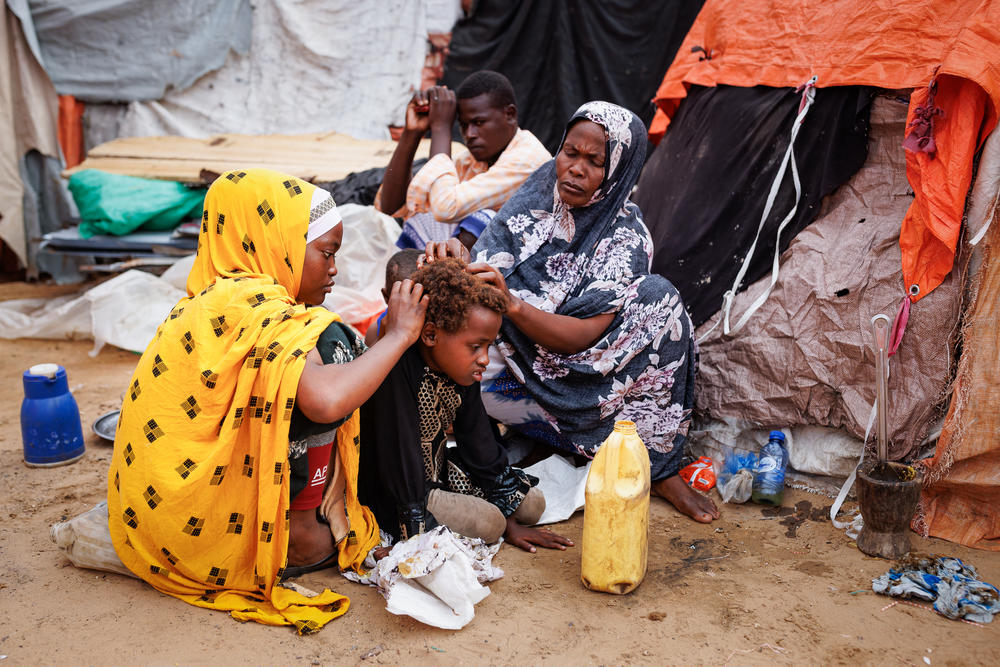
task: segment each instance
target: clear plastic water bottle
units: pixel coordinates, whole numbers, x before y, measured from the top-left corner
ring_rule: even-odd
[[[785,436],[780,430],[770,431],[768,442],[760,449],[757,466],[755,470],[751,498],[755,503],[778,506],[782,504],[784,485],[784,480],[788,458],[788,453],[784,446]]]

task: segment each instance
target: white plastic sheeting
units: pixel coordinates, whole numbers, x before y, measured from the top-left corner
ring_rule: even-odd
[[[23,299],[0,302],[0,338],[93,339],[96,345],[90,355],[95,356],[105,344],[136,352],[144,351],[155,332],[173,307],[186,294],[160,278],[137,270],[130,270],[78,295],[66,296],[55,299]]]
[[[251,44],[251,9],[249,0],[144,2],[139,0],[30,0],[29,4],[43,63],[58,92],[88,101],[158,100],[169,89],[185,89],[203,75],[222,66],[231,48],[245,54]]]
[[[88,137],[88,145],[120,136],[150,136],[168,134],[202,138],[221,133],[265,134],[315,132],[333,130],[362,138],[389,138],[387,126],[402,121],[406,104],[419,80],[427,49],[428,0],[381,0],[377,2],[353,2],[349,0],[259,0],[253,5],[251,46],[246,56],[231,52],[224,66],[204,76],[186,89],[169,91],[158,101],[132,102],[127,106],[88,107],[87,120],[94,133]]]
[[[137,352],[144,351],[159,325],[178,301],[186,295],[186,280],[195,259],[193,254],[178,261],[159,277],[137,270],[128,271],[82,293],[51,299],[21,299],[0,302],[0,338],[91,339],[95,341],[93,356],[106,344]],[[344,242],[338,257],[337,284],[323,305],[351,323],[363,322],[386,307],[379,290],[384,284],[384,270],[388,258],[397,250],[393,244],[399,229],[393,219],[368,207],[347,205],[339,207],[344,223]]]
[[[346,204],[338,207],[343,219],[344,233],[341,249],[337,255],[338,273],[335,286],[324,302],[325,307],[338,314],[347,322],[359,323],[384,310],[386,305],[380,291],[385,283],[385,267],[389,258],[398,250],[394,244],[399,235],[400,228],[393,218],[377,211],[374,207]]]

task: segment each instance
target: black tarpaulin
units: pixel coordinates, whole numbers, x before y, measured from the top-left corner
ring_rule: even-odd
[[[510,79],[516,92],[520,125],[534,133],[552,153],[556,150],[567,120],[582,103],[599,98],[632,109],[648,125],[655,110],[651,100],[679,46],[703,4],[701,0],[670,0],[652,3],[641,0],[586,1],[576,0],[479,0],[471,17],[459,21],[454,28],[442,82],[455,90],[469,73],[488,68],[502,73]]]
[[[757,231],[765,203],[787,147],[801,96],[792,90],[764,87],[692,86],[665,134],[646,165],[633,198],[640,206],[654,242],[653,271],[665,276],[678,288],[697,328],[721,308],[724,293],[731,288]],[[793,148],[803,191],[796,214],[781,234],[781,250],[818,215],[822,198],[845,182],[865,163],[871,90],[865,87],[819,88]],[[794,203],[794,188],[790,170],[786,174],[740,290],[771,271],[777,228]]]

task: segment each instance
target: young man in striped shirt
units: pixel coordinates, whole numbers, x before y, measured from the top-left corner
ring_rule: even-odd
[[[514,91],[508,79],[497,72],[481,71],[468,76],[455,93],[442,85],[416,93],[407,107],[405,129],[387,168],[375,205],[380,210],[406,220],[397,246],[423,248],[428,241],[440,241],[456,236],[470,248],[492,216],[535,170],[552,157],[532,132],[518,127]],[[430,160],[411,178],[413,159],[420,141],[429,128],[431,135]],[[453,159],[451,155],[451,133],[456,116],[468,151]]]

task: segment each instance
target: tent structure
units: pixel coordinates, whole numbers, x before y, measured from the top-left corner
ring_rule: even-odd
[[[34,248],[28,241],[47,230],[45,211],[39,210],[44,204],[36,193],[50,183],[52,173],[58,181],[60,154],[57,132],[58,105],[56,92],[43,67],[39,47],[32,27],[31,16],[26,0],[12,0],[7,2],[0,17],[0,96],[0,238],[19,265],[36,267]],[[48,205],[59,204],[57,198]]]
[[[694,438],[705,447],[734,442],[753,449],[752,429],[789,428],[793,467],[803,472],[843,476],[854,465],[869,427],[874,392],[868,323],[874,313],[898,314],[891,384],[894,412],[890,425],[893,457],[914,459],[942,432],[929,462],[921,529],[965,543],[1000,548],[997,494],[996,337],[997,224],[1000,140],[996,131],[1000,101],[1000,4],[986,0],[916,0],[891,9],[859,2],[740,0],[600,5],[565,1],[507,3],[483,0],[455,28],[443,80],[453,87],[473,69],[495,68],[512,78],[520,99],[521,122],[554,149],[569,113],[586,99],[609,98],[652,120],[651,135],[660,142],[647,164],[637,195],[658,248],[653,266],[679,284],[700,330],[702,367],[696,403],[706,425]],[[160,3],[47,0],[6,0],[0,96],[12,114],[1,117],[0,237],[33,272],[59,270],[36,260],[32,240],[73,216],[59,186],[58,93],[66,117],[83,117],[86,147],[124,136],[179,135],[221,149],[211,135],[340,132],[362,138],[385,139],[421,77],[430,35],[450,30],[458,0],[390,0],[384,3],[259,0]],[[972,207],[965,205],[982,149]]]
[[[869,318],[879,312],[897,316],[890,387],[893,403],[892,456],[912,460],[934,433],[949,396],[969,259],[991,216],[963,232],[963,216],[979,150],[996,128],[1000,97],[1000,6],[990,2],[912,2],[889,9],[864,3],[707,0],[655,95],[658,109],[650,134],[661,141],[640,180],[638,197],[658,249],[653,264],[668,276],[685,254],[671,254],[672,238],[683,244],[690,233],[722,239],[741,223],[757,231],[754,246],[770,245],[753,266],[753,246],[745,243],[734,255],[719,256],[702,278],[706,285],[718,275],[728,274],[709,309],[716,312],[700,329],[702,359],[697,406],[703,417],[726,422],[713,432],[739,437],[739,419],[749,428],[793,426],[804,435],[791,461],[843,475],[844,452],[822,448],[845,433],[854,436],[857,450],[869,427],[874,390]],[[966,543],[998,548],[997,509],[988,501],[997,486],[994,446],[962,441],[985,404],[970,399],[950,409],[925,498],[924,530]],[[699,184],[686,181],[688,165],[674,158],[704,150],[717,159],[706,114],[721,114],[737,100],[770,95],[769,88],[787,111],[782,129],[747,138],[748,145],[771,147],[772,160],[758,163],[768,177],[736,181],[731,167],[705,174]],[[858,91],[861,86],[872,90],[866,158],[839,176],[837,186],[825,192],[824,179],[838,170],[852,128],[839,128],[830,112],[838,91]],[[999,368],[977,324],[990,309],[983,300],[993,287],[984,272],[973,309],[965,311],[965,344],[972,340],[977,356],[962,356],[959,385],[966,394]],[[677,186],[708,201],[720,197],[754,202],[738,216],[701,218],[671,199]],[[983,189],[997,197],[996,171]],[[951,462],[962,482],[947,486]],[[988,438],[998,441],[994,417]],[[708,429],[707,443],[721,440]],[[746,163],[756,155],[743,149]]]
[[[64,95],[64,118],[82,118],[84,149],[118,138],[171,135],[201,139],[219,134],[342,133],[361,139],[389,139],[389,126],[400,122],[407,101],[420,82],[430,33],[447,32],[461,10],[459,0],[393,0],[375,3],[270,0],[199,3],[188,0],[153,4],[131,0],[110,3],[93,0],[7,0],[3,27],[7,36],[2,47],[6,61],[0,93],[12,115],[0,117],[3,152],[0,237],[33,276],[41,271],[69,279],[56,262],[40,266],[34,256],[41,234],[61,228],[76,214],[59,175],[62,169],[56,130],[73,129],[59,124],[57,95]],[[44,202],[62,201],[57,210]],[[23,160],[31,149],[39,156]],[[21,203],[26,182],[29,196]],[[79,151],[79,138],[69,148]]]
[[[611,3],[586,3],[573,0],[478,0],[473,14],[455,24],[442,81],[454,90],[469,73],[482,69],[498,70],[511,80],[518,97],[519,124],[533,132],[551,152],[557,149],[567,119],[584,102],[597,99],[609,101],[628,108],[648,123],[655,112],[650,100],[701,5],[701,0],[674,0],[652,3],[641,0],[628,0]]]
[[[814,78],[817,87],[865,85],[891,89],[914,88],[907,119],[907,173],[916,197],[902,224],[901,239],[904,287],[913,304],[934,290],[951,270],[967,193],[972,181],[972,156],[997,123],[1000,106],[1000,5],[986,0],[943,3],[932,0],[916,0],[889,10],[861,3],[814,0],[777,4],[765,0],[735,1],[708,1],[690,30],[655,96],[659,111],[650,129],[654,138],[662,135],[690,85],[772,86],[797,88]]]

